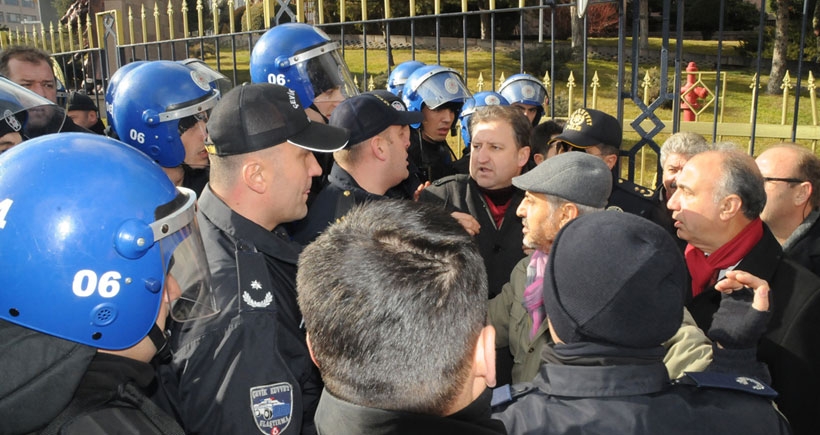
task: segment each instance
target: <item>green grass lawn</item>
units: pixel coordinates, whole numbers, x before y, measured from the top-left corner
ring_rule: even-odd
[[[752,102],[751,86],[755,71],[748,69],[724,68],[726,83],[719,119],[725,123],[738,123],[748,125],[750,121]],[[597,109],[614,114],[617,109],[617,62],[592,58],[588,64],[588,84],[592,82],[592,75],[597,72],[600,82],[597,92]],[[478,90],[478,78],[483,77],[485,90],[491,89],[493,53],[479,49],[470,49],[467,56],[467,85],[474,92]],[[768,76],[762,76],[759,94],[757,120],[758,126],[765,124],[780,124],[783,101],[782,95],[766,95],[765,89]],[[367,72],[377,87],[383,87],[386,81],[387,61],[386,51],[370,49],[367,53]],[[363,49],[346,48],[344,53],[347,64],[362,90],[366,90],[366,84],[362,83],[365,62]],[[496,79],[519,72],[517,52],[512,55],[499,50],[495,56]],[[551,77],[556,97],[556,117],[567,117],[568,77]],[[658,157],[651,150],[638,157],[638,164],[643,165],[635,179],[645,185],[653,185],[655,163]],[[804,78],[797,125],[813,125],[813,116],[809,92],[805,91],[807,82]],[[574,108],[583,106],[582,67],[581,62],[571,62],[566,65],[573,73],[576,85],[573,96]],[[709,54],[717,51],[715,41],[686,41],[684,54]],[[462,71],[465,54],[461,50],[441,52],[441,64]],[[240,82],[249,80],[249,55],[247,51],[236,52],[237,76]],[[660,145],[671,132],[672,109],[668,107],[656,111],[657,116],[667,124],[666,131],[656,136],[655,141]],[[758,135],[755,142],[755,155],[775,143],[790,139],[786,137],[765,137]],[[742,149],[747,149],[750,137],[725,135],[713,140],[734,142]],[[436,63],[436,53],[431,50],[415,50],[415,58],[428,64]],[[791,90],[786,101],[786,125],[791,126],[794,109],[794,90]],[[629,100],[624,105],[624,115],[627,122],[640,114],[639,108]],[[412,59],[410,49],[393,49],[393,57],[396,64]],[[230,52],[223,52],[220,62],[224,73],[229,74],[233,68],[233,60]],[[627,127],[624,136],[624,149],[636,143],[641,138]],[[698,121],[711,123],[714,118],[714,101],[699,116]],[[715,75],[713,71],[703,74],[703,83],[714,93]],[[647,71],[655,67],[654,77],[658,79],[657,64],[650,64],[639,71],[639,80],[643,80]],[[589,43],[603,45],[617,45],[617,39],[594,39]],[[659,50],[661,42],[659,38],[650,38],[651,50]],[[725,42],[724,53],[729,54],[737,44],[733,42]],[[454,149],[460,150],[459,138],[452,138],[451,144]],[[588,105],[592,106],[592,90],[588,89]],[[801,141],[804,145],[814,147],[812,141]],[[625,72],[626,81],[630,80],[631,70]],[[215,58],[205,59],[215,66]],[[710,126],[706,139],[712,139]],[[673,85],[670,69],[669,88]]]

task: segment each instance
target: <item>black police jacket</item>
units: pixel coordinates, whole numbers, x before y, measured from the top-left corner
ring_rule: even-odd
[[[454,154],[446,141],[433,142],[425,139],[422,134],[420,129],[411,129],[410,134],[410,145],[408,149],[408,159],[412,165],[411,168],[416,168],[417,174],[411,174],[411,178],[415,175],[421,183],[428,181],[434,181],[446,176],[455,174],[456,172],[453,166]]]
[[[397,435],[481,435],[506,434],[503,424],[490,418],[490,405],[491,391],[487,390],[467,407],[452,415],[446,417],[380,409],[364,407],[340,399],[325,390],[322,395],[316,417],[318,433],[324,435],[380,435],[384,434]]]
[[[519,260],[524,257],[523,244],[522,221],[515,213],[524,196],[524,192],[518,189],[515,190],[500,227],[496,227],[488,206],[476,182],[468,175],[460,174],[437,180],[420,194],[419,201],[444,205],[450,211],[458,211],[472,215],[480,223],[480,232],[475,236],[488,273],[489,299],[501,292],[502,286],[509,281],[510,274]]]
[[[801,266],[784,257],[780,245],[765,224],[762,238],[734,269],[746,271],[767,281],[771,287],[770,300],[771,318],[766,332],[758,345],[758,360],[768,365],[772,379],[772,386],[780,395],[774,400],[790,422],[795,434],[815,434],[820,426],[820,328],[820,278]],[[687,305],[698,326],[705,331],[709,329],[713,315],[719,307],[721,296],[713,287],[709,287],[692,299],[691,291],[687,292],[688,298]]]
[[[548,434],[651,435],[662,434],[666,435],[715,434],[773,435],[790,433],[787,424],[768,399],[748,392],[710,387],[696,387],[693,382],[682,381],[670,383],[665,366],[660,361],[648,364],[602,365],[599,366],[543,364],[536,379],[532,383],[516,385],[515,400],[496,408],[493,417],[503,421],[509,434]],[[754,380],[746,380],[748,386],[757,385]],[[737,377],[729,376],[730,383]]]
[[[292,224],[288,227],[294,241],[306,245],[311,242],[332,223],[342,218],[355,206],[370,201],[386,199],[386,197],[368,192],[360,187],[350,174],[334,162],[328,177],[329,183],[318,194],[311,205],[305,218]]]
[[[170,404],[187,432],[202,434],[245,434],[277,432],[283,434],[314,433],[313,418],[322,387],[320,376],[309,356],[300,312],[297,305],[295,280],[297,260],[301,247],[279,228],[270,232],[234,212],[206,186],[199,202],[198,219],[211,274],[212,286],[220,312],[217,316],[173,325],[170,341],[174,355],[171,364],[160,367],[159,374]]]

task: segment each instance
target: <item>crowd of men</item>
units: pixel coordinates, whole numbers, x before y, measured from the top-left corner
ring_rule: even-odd
[[[661,180],[655,191],[619,178],[618,163],[623,133],[618,119],[594,108],[579,108],[565,122],[545,119],[546,89],[532,75],[514,74],[495,92],[470,93],[457,70],[410,60],[394,68],[386,90],[358,93],[336,43],[316,27],[294,23],[273,27],[254,46],[250,62],[251,82],[235,85],[200,61],[136,61],[117,69],[105,93],[105,125],[98,106],[86,94],[71,93],[59,104],[51,56],[38,49],[11,46],[0,53],[0,277],[4,289],[0,294],[0,434],[58,433],[221,434],[374,434],[693,433],[812,434],[820,425],[820,276],[820,159],[799,144],[777,144],[755,158],[685,131],[671,136],[660,149]],[[459,126],[465,148],[461,154],[448,142]]]

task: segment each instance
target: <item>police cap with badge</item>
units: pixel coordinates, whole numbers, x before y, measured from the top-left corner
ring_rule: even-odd
[[[570,116],[562,133],[551,140],[549,145],[558,145],[560,151],[584,151],[589,148],[600,145],[612,146],[619,151],[622,141],[622,129],[619,121],[610,115],[596,109],[579,108]],[[654,221],[657,216],[657,205],[650,200],[654,192],[650,189],[636,184],[628,180],[617,177],[613,173],[613,188],[609,199],[608,208],[616,209],[638,215]]]

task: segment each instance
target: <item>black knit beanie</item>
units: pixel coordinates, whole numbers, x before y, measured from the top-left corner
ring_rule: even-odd
[[[686,269],[684,260],[671,237],[664,229],[642,217],[617,211],[604,211],[579,217],[562,228],[556,237],[552,247],[544,283],[544,304],[555,333],[565,343],[592,342],[639,348],[655,347],[668,339],[679,329],[682,319],[683,297],[686,286]]]

